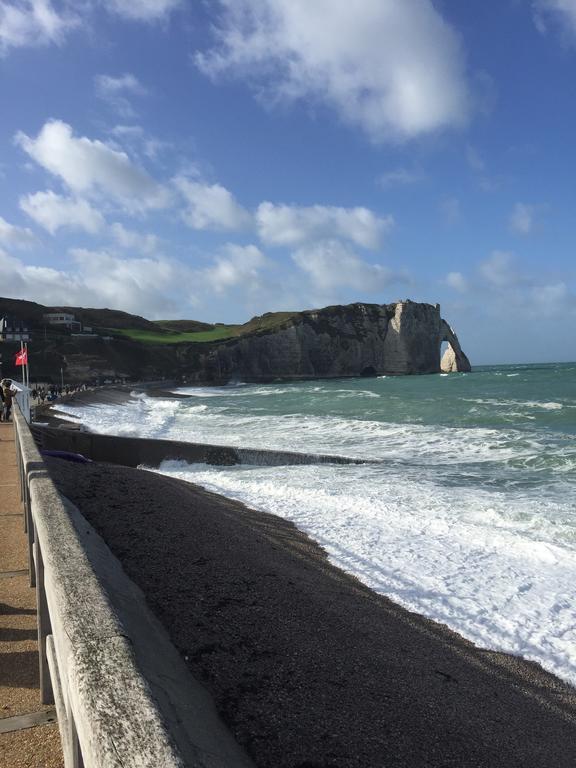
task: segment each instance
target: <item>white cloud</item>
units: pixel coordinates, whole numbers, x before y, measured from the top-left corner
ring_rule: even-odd
[[[160,140],[147,134],[141,126],[137,125],[117,125],[110,130],[111,135],[115,137],[116,141],[122,145],[127,147],[131,153],[137,156],[143,155],[153,161],[157,161],[162,154],[174,148],[170,142]]]
[[[152,22],[164,19],[173,11],[182,5],[182,0],[103,0],[105,6],[109,11],[129,20],[148,22]]]
[[[127,259],[107,251],[98,251],[83,249],[72,249],[70,253],[76,265],[76,279],[80,281],[83,289],[89,291],[99,306],[109,306],[140,314],[144,313],[147,317],[157,317],[167,312],[171,312],[181,303],[189,304],[194,302],[192,271],[181,263],[165,258],[135,258]]]
[[[159,239],[156,235],[150,234],[141,234],[125,228],[121,223],[113,223],[110,228],[112,236],[120,247],[130,250],[141,251],[147,254],[157,251],[160,243]]]
[[[133,74],[126,73],[117,77],[105,75],[97,75],[95,78],[95,84],[97,95],[122,116],[130,118],[136,114],[129,100],[128,96],[144,96],[147,92],[145,88]]]
[[[39,192],[20,198],[20,208],[30,216],[38,224],[52,234],[61,228],[80,230],[95,234],[101,230],[104,224],[104,217],[88,201],[76,198],[66,198],[48,190],[44,192]]]
[[[0,4],[0,54],[5,54],[12,48],[61,43],[68,31],[79,24],[79,18],[68,11],[58,12],[50,0],[14,0],[10,2],[3,0]]]
[[[21,132],[17,134],[16,141],[32,159],[48,171],[62,179],[75,194],[110,197],[126,209],[133,212],[168,206],[170,199],[168,191],[155,181],[141,168],[133,164],[125,153],[116,150],[103,142],[73,135],[71,126],[59,120],[51,120],[45,124],[36,138],[31,138]]]
[[[511,253],[497,250],[492,252],[491,256],[486,260],[480,263],[479,268],[480,274],[490,287],[502,289],[517,285],[521,281],[513,268],[514,258]]]
[[[327,240],[308,247],[300,248],[292,255],[292,259],[298,267],[310,277],[315,288],[326,294],[332,294],[336,289],[346,288],[371,293],[379,292],[393,280],[394,276],[389,269],[378,264],[371,264],[361,259],[350,249],[339,241]]]
[[[240,246],[227,243],[216,256],[210,256],[207,267],[200,269],[162,256],[129,258],[109,250],[91,250],[79,248],[70,250],[71,264],[63,269],[59,269],[27,264],[0,249],[0,269],[3,295],[35,301],[50,305],[72,305],[115,308],[153,318],[182,317],[202,303],[212,305],[216,299],[223,299],[234,291],[239,302],[258,302],[259,306],[267,305],[268,296],[267,287],[261,280],[261,272],[271,264],[256,246]]]
[[[108,251],[77,249],[69,252],[73,262],[65,270],[27,264],[0,250],[0,272],[2,276],[2,291],[5,296],[52,305],[75,305],[87,307],[111,307],[153,318],[159,318],[182,313],[195,304],[194,291],[194,277],[190,268],[180,262],[157,258],[144,258],[128,259]]]
[[[573,288],[563,275],[558,274],[553,277],[545,271],[538,274],[531,274],[512,253],[498,250],[492,252],[488,258],[478,264],[476,270],[467,276],[459,272],[450,273],[443,282],[461,293],[466,292],[467,300],[461,309],[468,315],[479,312],[481,316],[498,318],[504,333],[512,327],[517,327],[516,334],[526,337],[527,322],[537,319],[541,323],[543,318],[564,318],[576,315],[576,295]],[[511,338],[511,343],[522,344],[521,338]]]
[[[534,18],[536,25],[540,32],[546,33],[549,19],[554,23],[559,24],[562,29],[572,36],[576,35],[576,0],[534,0],[534,8],[535,14]]]
[[[217,294],[223,294],[235,287],[241,286],[245,293],[254,292],[260,288],[260,273],[269,263],[264,254],[255,245],[242,246],[231,244],[227,244],[215,259],[213,265],[199,272],[198,276],[199,282]]]
[[[509,226],[512,231],[522,235],[527,235],[532,232],[534,225],[535,210],[534,206],[521,203],[516,203],[509,219]]]
[[[223,10],[216,32],[217,44],[210,52],[197,54],[196,61],[201,70],[214,78],[224,73],[252,78],[269,103],[279,99],[314,99],[332,106],[347,122],[360,126],[374,140],[405,140],[462,123],[466,117],[469,105],[462,50],[457,36],[429,0],[313,0],[219,0]]]
[[[554,305],[564,304],[567,300],[571,298],[572,305],[576,309],[576,304],[573,296],[571,297],[568,287],[563,281],[558,283],[548,284],[535,287],[532,291],[533,298],[543,307]]]
[[[264,201],[257,209],[256,218],[258,233],[262,241],[270,245],[281,246],[299,245],[311,240],[339,237],[349,240],[362,247],[374,249],[380,245],[382,236],[393,227],[393,216],[379,217],[368,209],[363,207],[349,208],[316,205],[307,207],[279,205]]]
[[[11,224],[0,216],[0,244],[8,247],[23,248],[29,248],[36,244],[36,239],[32,231],[28,228],[19,227]]]
[[[174,184],[186,200],[187,208],[183,213],[183,219],[191,228],[199,230],[221,230],[236,231],[244,229],[251,225],[252,217],[246,210],[239,205],[232,194],[224,187],[218,184],[210,185],[200,181],[196,181],[183,177],[177,177]]]
[[[397,186],[407,186],[415,184],[423,180],[423,174],[417,170],[411,170],[402,167],[383,172],[378,178],[378,184],[385,189]]]
[[[459,292],[463,293],[467,291],[468,287],[468,282],[462,273],[458,272],[451,272],[446,275],[445,281],[448,286]]]

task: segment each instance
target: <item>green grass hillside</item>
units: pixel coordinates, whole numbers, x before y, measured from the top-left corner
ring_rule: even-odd
[[[43,315],[50,312],[68,312],[81,322],[83,326],[88,326],[98,334],[115,336],[146,344],[159,345],[192,342],[208,343],[271,330],[278,328],[300,313],[294,312],[283,312],[269,313],[255,317],[243,324],[211,324],[194,320],[173,320],[151,321],[139,316],[117,310],[93,308],[44,306],[34,302],[0,297],[0,317],[9,316],[25,322],[36,341],[49,336],[69,336],[69,331],[61,326],[51,326],[44,322]]]
[[[206,331],[198,331],[182,332],[166,330],[161,330],[153,331],[133,329],[118,329],[110,328],[108,331],[117,335],[121,335],[134,341],[147,344],[174,344],[186,342],[211,342],[233,337],[236,334],[232,331],[236,326],[218,326]]]
[[[279,327],[300,313],[294,312],[277,312],[255,317],[243,325],[227,325],[221,324],[211,325],[200,323],[196,321],[156,321],[157,331],[129,328],[109,328],[109,332],[124,336],[138,342],[148,344],[174,344],[190,342],[205,343],[220,341],[261,332],[266,332]],[[203,326],[202,329],[192,330],[199,326]]]
[[[158,320],[153,322],[157,327],[163,330],[182,332],[189,332],[206,331],[210,330],[215,326],[212,324],[194,320]]]

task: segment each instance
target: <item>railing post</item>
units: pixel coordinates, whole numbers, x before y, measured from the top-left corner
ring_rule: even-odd
[[[35,534],[34,557],[36,581],[37,615],[39,662],[39,669],[41,700],[42,704],[54,704],[54,698],[47,656],[46,639],[51,632],[51,625],[44,583],[44,566],[42,554],[38,538]]]
[[[71,712],[68,719],[70,760],[70,768],[84,768],[84,764],[77,732],[73,715]]]
[[[25,489],[25,494],[24,511],[27,524],[26,524],[28,547],[29,579],[30,587],[36,587],[37,582],[36,577],[36,569],[34,559],[34,553],[35,531],[32,514],[30,495],[28,485],[26,482]]]

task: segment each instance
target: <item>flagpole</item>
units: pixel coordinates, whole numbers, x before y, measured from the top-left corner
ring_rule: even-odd
[[[29,370],[28,353],[28,345],[26,341],[25,345],[26,361],[26,385],[29,390],[30,386]]]
[[[22,383],[24,388],[26,386],[25,379],[25,367],[26,366],[22,365]],[[24,344],[22,340],[21,341],[21,353],[20,351],[21,356],[21,360],[23,359],[24,351]]]

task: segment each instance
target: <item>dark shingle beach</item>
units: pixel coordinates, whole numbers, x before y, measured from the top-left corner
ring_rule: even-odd
[[[50,470],[61,491],[73,502],[107,542],[133,580],[140,586],[194,675],[208,687],[225,722],[260,768],[376,768],[408,766],[508,768],[573,767],[576,763],[576,690],[529,662],[507,655],[481,650],[444,627],[405,610],[329,564],[323,550],[290,523],[180,481],[145,471],[104,464],[79,465],[49,458]]]

